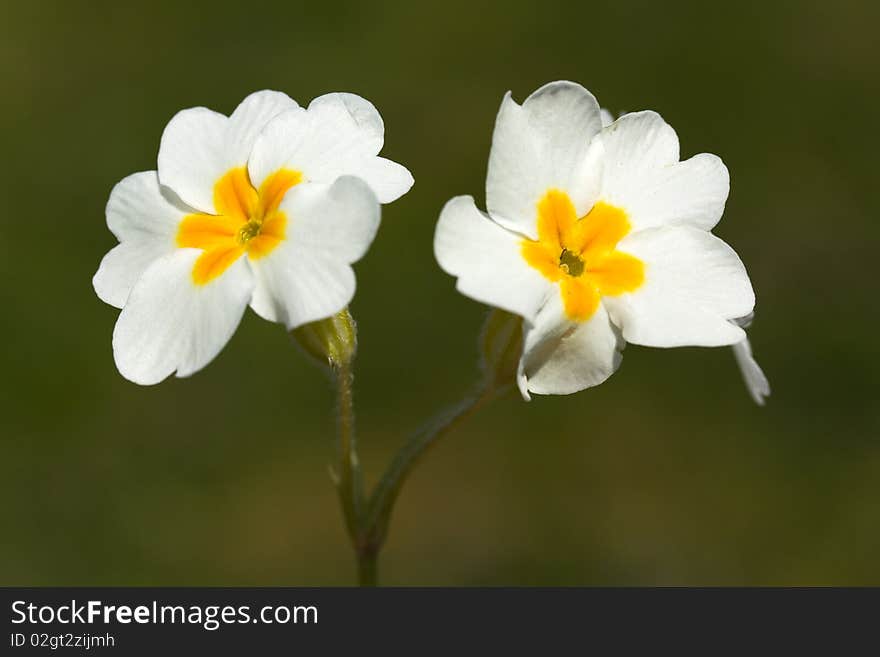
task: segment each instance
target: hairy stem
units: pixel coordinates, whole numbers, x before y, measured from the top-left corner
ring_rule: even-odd
[[[354,429],[353,394],[353,372],[351,362],[347,360],[338,364],[335,369],[337,393],[338,440],[337,445],[337,466],[335,474],[336,484],[348,533],[354,544],[357,545],[360,533],[360,520],[363,495],[358,457],[357,458]]]

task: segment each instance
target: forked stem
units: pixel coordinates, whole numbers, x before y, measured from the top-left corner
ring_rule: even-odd
[[[444,435],[458,426],[508,387],[513,378],[517,358],[510,358],[511,351],[518,353],[521,336],[520,320],[509,314],[491,313],[482,333],[484,380],[474,393],[434,416],[399,449],[368,499],[365,494],[354,430],[353,389],[353,365],[357,344],[356,324],[349,311],[345,309],[332,317],[301,327],[293,332],[294,339],[307,353],[318,361],[329,364],[335,378],[337,395],[337,426],[336,463],[332,471],[347,531],[356,555],[360,586],[375,586],[377,582],[378,555],[387,537],[391,514],[405,482],[425,453]]]
[[[352,392],[353,376],[350,363],[336,368],[338,407],[338,469],[336,483],[344,518],[357,560],[359,585],[363,587],[376,586],[378,577],[378,557],[387,536],[392,511],[404,484],[423,456],[439,439],[470,417],[500,392],[491,385],[483,385],[473,394],[437,414],[408,440],[396,454],[370,496],[368,504],[364,504],[364,494],[354,435]]]

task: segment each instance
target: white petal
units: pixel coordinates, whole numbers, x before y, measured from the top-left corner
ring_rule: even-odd
[[[204,212],[214,213],[213,188],[215,183],[229,168],[225,159],[225,141],[227,117],[210,109],[199,107],[180,111],[169,122],[162,135],[158,157],[158,171],[160,182],[174,191],[187,203]]]
[[[633,177],[602,196],[611,203],[624,209],[627,213],[634,230],[660,226],[689,225],[710,231],[721,219],[729,192],[729,172],[718,156],[703,153],[695,156],[685,161],[657,169],[639,178]]]
[[[408,191],[414,184],[413,176],[404,166],[385,158],[379,156],[370,158],[361,164],[358,168],[347,173],[360,177],[369,184],[380,203],[388,203],[394,201]]]
[[[601,120],[603,128],[608,126],[615,121],[613,114],[609,110],[605,108],[601,108],[600,113]]]
[[[229,167],[242,166],[246,164],[251,153],[255,142],[262,129],[274,118],[286,110],[297,108],[299,104],[284,93],[270,90],[263,90],[251,94],[242,101],[230,116],[228,121],[226,139],[226,158]]]
[[[618,331],[612,324],[605,308],[600,304],[593,316],[585,322],[570,322],[565,315],[560,294],[555,294],[549,299],[533,324],[525,323],[524,347],[519,366],[518,379],[520,390],[526,400],[530,398],[529,392],[540,394],[570,394],[600,384],[609,378],[620,365],[625,344]]]
[[[664,347],[687,346],[717,346],[737,343],[745,337],[743,330],[728,320],[748,314],[754,308],[754,293],[744,266],[735,252],[725,243],[710,233],[691,227],[651,228],[628,235],[618,245],[618,249],[639,258],[645,264],[645,281],[636,291],[619,296],[603,298],[614,322],[622,328],[624,338],[629,342],[646,346]]]
[[[250,180],[255,187],[259,188],[268,176],[283,168],[293,169],[301,172],[308,177],[301,154],[307,151],[308,144],[313,128],[313,120],[305,108],[298,107],[283,112],[267,125],[257,137],[248,162],[248,169]]]
[[[351,176],[339,177],[332,185],[312,185],[294,189],[296,193],[289,193],[279,208],[288,216],[289,226],[286,241],[297,248],[315,252],[319,251],[345,264],[355,263],[366,253],[376,234],[380,223],[381,209],[371,188],[361,179]]]
[[[580,216],[589,210],[598,194],[601,177],[595,166],[595,154],[587,156],[593,136],[602,128],[599,107],[594,97],[582,86],[569,82],[555,82],[544,86],[528,97],[522,106],[513,101],[509,92],[504,98],[496,120],[488,169],[486,189],[487,208],[491,216],[503,225],[533,239],[537,238],[536,205],[548,189],[556,188],[569,194]],[[593,160],[593,166],[585,165],[588,158]]]
[[[202,368],[214,358],[234,333],[250,298],[253,287],[253,278],[245,258],[240,259],[218,278],[203,286],[192,283],[191,273],[195,262],[203,251],[196,249],[179,249],[155,262],[145,271],[133,289],[114,329],[113,348],[117,367],[123,376],[136,383],[147,385],[158,383],[176,371],[179,377],[188,376]]]
[[[322,121],[347,129],[353,124],[358,135],[358,141],[363,143],[363,147],[374,154],[380,151],[384,143],[384,123],[378,111],[371,102],[356,94],[340,92],[334,92],[317,97],[310,102],[308,112],[314,116],[322,117]]]
[[[603,191],[617,191],[619,186],[627,184],[630,179],[642,177],[645,173],[679,162],[679,143],[676,133],[663,119],[660,115],[652,111],[642,111],[625,114],[601,131],[601,139],[605,147],[606,166],[604,172]]]
[[[230,169],[246,165],[257,135],[270,120],[285,110],[297,107],[297,103],[281,92],[262,91],[247,96],[229,117],[202,107],[183,110],[173,117],[163,132],[158,157],[158,170],[160,182],[174,191],[187,203],[204,212],[214,213],[213,190],[215,182]]]
[[[626,210],[634,230],[667,225],[693,225],[709,231],[721,218],[729,191],[729,172],[717,155],[701,154],[679,163],[679,142],[674,130],[655,112],[639,112],[625,115],[602,131],[600,139],[605,147],[602,190],[602,199]]]
[[[770,389],[769,382],[764,373],[754,358],[749,340],[746,339],[732,347],[736,360],[749,394],[758,405],[764,405],[766,397],[770,395]],[[731,320],[741,328],[746,329],[751,325],[754,318],[754,311],[745,316]]]
[[[358,260],[365,254],[377,231],[380,219],[380,206],[369,186],[359,178],[343,176],[330,186],[317,184],[297,186],[288,193],[281,206],[288,219],[288,231],[284,240],[270,254],[253,262],[257,283],[251,306],[259,315],[271,321],[284,323],[289,329],[333,315],[349,304],[355,292],[355,277],[350,264]]]
[[[384,127],[379,113],[369,101],[353,94],[333,93],[317,98],[311,102],[307,110],[288,111],[279,116],[268,125],[257,140],[249,164],[249,172],[255,185],[259,186],[266,177],[281,168],[300,170],[308,181],[330,184],[341,175],[359,176],[369,183],[381,203],[388,203],[403,195],[413,184],[413,177],[403,166],[377,156],[383,145]]]
[[[738,365],[748,392],[756,404],[763,406],[765,402],[765,398],[770,395],[770,387],[767,378],[753,356],[750,343],[747,338],[732,347],[735,358]]]
[[[538,271],[527,264],[521,254],[522,237],[501,227],[476,208],[471,196],[460,196],[450,200],[442,210],[435,232],[434,251],[441,268],[458,279],[456,287],[461,293],[472,298],[533,320],[548,295],[555,288]]]
[[[721,219],[729,193],[729,172],[720,158],[712,154],[702,153],[684,161],[657,171],[655,175],[645,180],[639,193],[631,197],[628,208],[631,213],[633,226],[637,229],[653,226],[668,225],[690,225],[710,231]]]
[[[161,188],[155,171],[133,173],[121,181],[112,189],[106,209],[106,219],[109,228],[121,243],[114,248],[106,255],[93,279],[93,285],[97,294],[104,302],[119,308],[123,306],[133,286],[146,268],[154,261],[175,249],[175,237],[178,224],[185,215],[191,212],[170,190]]]
[[[117,308],[123,308],[133,287],[146,269],[155,261],[174,250],[173,244],[165,245],[157,241],[137,241],[118,244],[104,256],[92,281],[97,296],[106,303]]]

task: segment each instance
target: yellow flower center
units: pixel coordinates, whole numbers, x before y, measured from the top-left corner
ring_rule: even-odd
[[[269,176],[258,190],[252,186],[245,167],[238,167],[230,170],[215,183],[213,193],[216,215],[198,213],[187,215],[180,223],[176,238],[177,247],[186,248],[198,248],[204,250],[196,261],[192,273],[194,283],[204,285],[218,277],[241,256],[246,253],[251,260],[266,256],[284,239],[287,219],[278,208],[286,192],[302,180],[302,174],[297,171],[282,169]]]
[[[538,203],[538,241],[526,239],[521,242],[521,252],[526,261],[550,280],[559,284],[566,314],[571,320],[584,321],[590,318],[597,309],[602,296],[613,296],[633,291],[644,283],[644,262],[615,248],[618,243],[631,229],[626,213],[621,209],[601,201],[595,204],[588,214],[579,219],[569,196],[562,191],[550,189]]]

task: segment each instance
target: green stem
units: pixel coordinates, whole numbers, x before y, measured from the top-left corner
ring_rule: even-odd
[[[352,542],[357,545],[360,533],[360,518],[363,499],[359,462],[357,457],[354,430],[353,395],[353,372],[350,359],[336,365],[338,429],[336,484],[347,529]]]
[[[336,366],[338,419],[338,462],[337,487],[344,518],[350,539],[356,555],[359,585],[363,587],[377,586],[377,553],[363,540],[362,519],[364,496],[363,482],[357,453],[354,426],[353,397],[353,369],[351,360],[345,360]]]
[[[390,519],[395,503],[407,478],[424,455],[441,437],[459,425],[474,414],[495,397],[499,390],[486,382],[474,393],[436,415],[420,430],[414,434],[395,456],[385,473],[374,490],[368,503],[363,525],[363,549],[369,552],[375,560],[387,536]]]
[[[373,587],[377,586],[377,561],[378,553],[374,551],[368,551],[357,549],[358,571],[358,581],[360,587]]]

